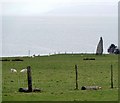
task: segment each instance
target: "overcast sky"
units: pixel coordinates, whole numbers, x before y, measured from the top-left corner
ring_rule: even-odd
[[[118,1],[116,0],[40,0],[36,2],[32,0],[23,0],[16,0],[16,2],[13,0],[3,0],[2,3],[2,56],[7,56],[28,55],[28,50],[32,51],[31,52],[31,55],[36,54],[45,54],[57,52],[72,52],[91,53],[95,53],[97,45],[101,36],[103,37],[104,45],[104,53],[107,53],[107,48],[111,45],[109,44],[114,43],[116,45],[118,45],[118,10]]]

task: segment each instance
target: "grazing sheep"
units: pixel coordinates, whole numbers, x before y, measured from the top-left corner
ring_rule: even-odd
[[[27,71],[27,69],[23,69],[19,72],[24,73],[28,72]]]
[[[17,70],[12,68],[11,71],[12,72],[17,72]]]

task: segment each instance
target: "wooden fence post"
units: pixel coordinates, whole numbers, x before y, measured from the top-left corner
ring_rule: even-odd
[[[111,88],[113,88],[113,65],[111,63]]]
[[[78,90],[78,66],[76,64],[75,66],[76,78],[76,88],[74,89]]]
[[[32,80],[31,71],[31,67],[29,65],[27,68],[27,73],[28,85],[28,92],[32,92]]]

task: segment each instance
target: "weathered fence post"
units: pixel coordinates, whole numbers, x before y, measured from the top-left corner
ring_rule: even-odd
[[[32,92],[32,82],[31,71],[31,67],[29,65],[27,68],[27,73],[28,85],[28,92]]]
[[[78,90],[78,66],[76,64],[75,66],[76,78],[76,88],[74,89]]]
[[[113,88],[113,65],[111,63],[111,88]]]

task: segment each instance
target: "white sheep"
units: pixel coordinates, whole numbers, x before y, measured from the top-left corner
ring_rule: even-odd
[[[23,69],[19,72],[24,73],[28,72],[27,71],[27,69]]]
[[[12,68],[11,71],[12,72],[17,72],[17,70]]]

